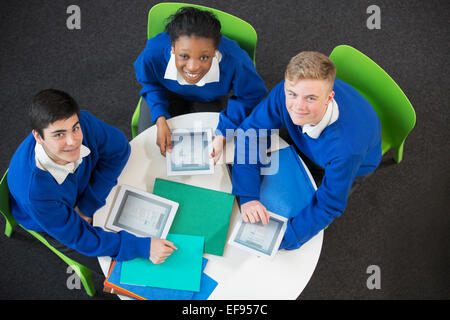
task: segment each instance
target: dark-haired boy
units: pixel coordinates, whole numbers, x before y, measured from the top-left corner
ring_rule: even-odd
[[[64,92],[52,89],[39,92],[34,98],[29,113],[33,131],[18,148],[11,160],[8,173],[8,184],[10,191],[11,208],[13,216],[25,228],[43,233],[50,243],[60,248],[69,256],[91,268],[98,266],[96,259],[89,259],[85,257],[109,256],[118,260],[129,260],[137,257],[150,258],[155,263],[161,263],[175,248],[171,242],[158,239],[140,238],[126,232],[112,233],[91,225],[93,214],[105,204],[105,200],[126,163],[130,153],[130,147],[123,133],[86,112],[80,110],[74,99]]]

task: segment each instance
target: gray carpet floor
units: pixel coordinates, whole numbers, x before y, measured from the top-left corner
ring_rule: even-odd
[[[405,92],[415,109],[417,117],[416,126],[406,141],[403,163],[393,164],[391,152],[387,153],[380,167],[350,199],[346,211],[325,232],[321,255],[315,273],[298,299],[450,299],[450,216],[447,203],[450,189],[448,128],[449,116],[449,36],[450,6],[448,1],[388,0],[367,1],[347,0],[342,1],[270,0],[252,1],[230,0],[193,1],[193,3],[214,7],[240,17],[253,25],[258,34],[256,65],[269,90],[282,79],[285,67],[292,56],[303,50],[316,50],[328,55],[336,45],[348,44],[365,53],[386,70]],[[16,148],[30,131],[26,116],[26,109],[35,93],[42,89],[52,87],[67,91],[89,112],[120,129],[131,139],[131,117],[137,102],[140,86],[135,79],[133,63],[145,45],[148,10],[158,1],[85,1],[25,1],[1,0],[0,5],[0,134],[1,138],[0,171],[5,171]],[[25,233],[19,230],[9,239],[0,234],[0,299],[117,299],[100,291],[94,298],[89,298],[82,289],[68,289],[66,282],[70,276],[64,263]],[[381,30],[368,30],[366,8],[373,3],[381,8]],[[67,30],[67,6],[77,4],[81,10],[81,30]],[[366,284],[368,278],[367,267],[378,265],[381,272],[381,289],[369,290]],[[95,279],[96,285],[101,288],[102,279]],[[0,231],[4,226],[4,220],[0,219]]]

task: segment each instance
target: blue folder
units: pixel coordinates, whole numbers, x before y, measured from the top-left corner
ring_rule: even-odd
[[[107,280],[111,284],[136,295],[148,300],[206,300],[217,286],[217,282],[204,273],[202,272],[201,277],[200,292],[187,291],[183,290],[168,289],[144,286],[129,285],[120,283],[120,278],[122,262],[117,260]],[[206,268],[207,259],[203,257],[202,271]]]
[[[202,272],[201,277],[200,292],[194,292],[194,295],[192,296],[192,300],[207,300],[218,284],[217,282],[206,274]]]
[[[292,145],[278,151],[278,162],[279,160],[278,171],[273,175],[261,175],[260,202],[270,211],[287,218],[291,218],[298,214],[305,206],[309,204],[315,191],[315,188],[308,175],[299,157],[296,152],[294,147]],[[272,161],[274,158],[274,153],[272,153]]]

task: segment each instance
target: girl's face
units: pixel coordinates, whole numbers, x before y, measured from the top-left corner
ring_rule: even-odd
[[[211,66],[213,57],[215,56],[216,49],[214,45],[214,40],[210,38],[191,36],[180,36],[172,45],[172,52],[175,56],[175,61],[178,72],[182,75],[186,82],[190,84],[195,84],[208,72]]]

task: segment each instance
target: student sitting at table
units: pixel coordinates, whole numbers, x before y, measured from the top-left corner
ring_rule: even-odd
[[[220,158],[226,138],[226,129],[235,130],[256,105],[268,92],[261,77],[257,73],[253,63],[246,52],[234,41],[221,34],[221,23],[212,13],[191,7],[184,7],[171,17],[163,32],[147,41],[146,47],[134,64],[137,80],[144,86],[140,94],[143,98],[140,107],[138,131],[141,132],[155,122],[157,126],[157,143],[161,153],[165,156],[166,150],[171,151],[171,132],[166,120],[171,116],[194,112],[221,112],[213,145],[213,156],[216,162]]]
[[[323,54],[316,52],[301,52],[290,60],[285,73],[285,79],[273,88],[267,98],[259,104],[241,126],[244,132],[249,129],[276,129],[285,128],[291,141],[304,158],[323,169],[324,173],[322,182],[314,194],[309,204],[298,212],[296,216],[290,219],[280,249],[297,249],[343,213],[347,203],[347,199],[353,183],[376,169],[381,159],[381,128],[379,118],[369,102],[348,84],[335,78],[336,70],[332,61]],[[239,197],[244,221],[253,223],[261,221],[266,225],[270,216],[265,207],[259,202],[260,178],[261,164],[237,163],[236,158],[244,159],[241,153],[249,150],[249,142],[245,146],[236,144],[235,159],[232,172],[233,180],[233,193]],[[254,140],[261,139],[255,136]]]
[[[96,256],[109,256],[117,260],[127,260],[139,257],[150,259],[153,263],[162,263],[176,248],[170,241],[137,237],[124,231],[117,233],[104,231],[103,228],[91,226],[93,214],[105,204],[105,200],[111,190],[117,183],[117,179],[129,157],[130,151],[129,143],[122,132],[96,118],[86,111],[80,111],[77,102],[65,92],[52,89],[47,89],[38,93],[33,99],[29,113],[32,131],[20,145],[13,156],[9,166],[8,183],[10,194],[11,211],[17,222],[25,228],[39,232],[54,246],[68,256],[100,274]]]

